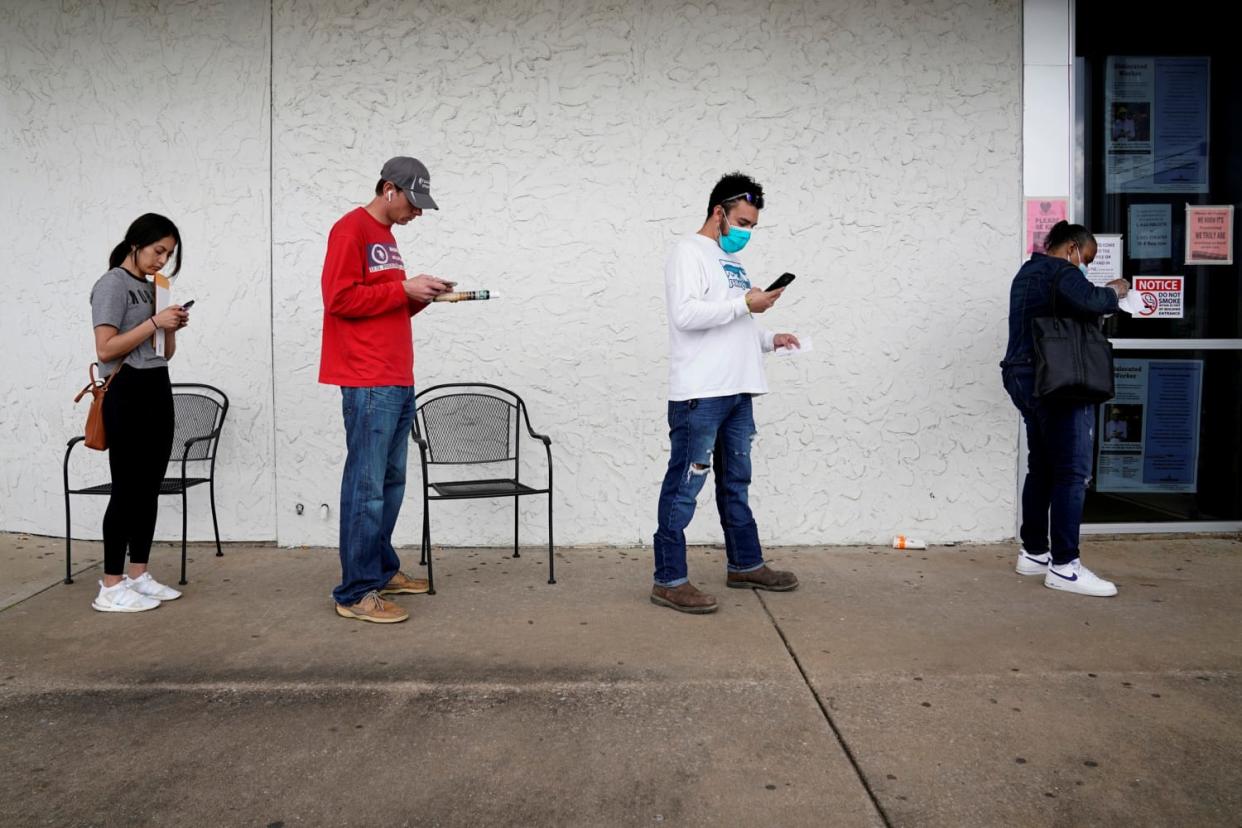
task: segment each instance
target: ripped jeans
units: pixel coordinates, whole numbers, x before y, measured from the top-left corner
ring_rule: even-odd
[[[688,581],[684,531],[694,515],[696,500],[710,470],[715,473],[716,500],[724,535],[729,571],[744,572],[758,569],[764,565],[757,529],[748,501],[748,488],[751,481],[751,443],[756,431],[753,418],[751,395],[743,394],[685,401],[669,401],[668,408],[671,449],[670,461],[661,490],[658,509],[658,528],[654,536],[655,584],[673,588]]]

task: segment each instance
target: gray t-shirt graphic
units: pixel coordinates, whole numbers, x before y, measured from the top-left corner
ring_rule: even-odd
[[[154,287],[151,283],[134,277],[120,266],[107,271],[95,284],[90,295],[93,327],[108,325],[123,333],[145,324],[154,335],[154,330],[148,321],[154,314]],[[166,359],[156,355],[151,336],[147,337],[140,345],[124,357],[124,363],[134,368],[143,369],[168,365]],[[100,363],[100,376],[105,377],[110,376],[120,364],[121,360]]]

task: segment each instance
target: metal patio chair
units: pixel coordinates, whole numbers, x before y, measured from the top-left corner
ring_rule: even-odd
[[[180,585],[186,584],[187,532],[187,493],[189,489],[204,483],[208,484],[217,556],[222,556],[214,493],[216,456],[220,437],[229,405],[227,396],[220,390],[210,385],[190,383],[172,383],[175,424],[171,463],[180,462],[180,476],[164,477],[159,496],[180,495],[182,500],[182,544]],[[63,468],[66,518],[65,584],[72,584],[71,519],[71,495],[111,496],[112,484],[108,483],[71,489],[69,479],[69,460],[74,447],[84,440],[84,436],[78,436],[68,442]],[[203,477],[187,477],[187,465],[207,463],[207,475]]]
[[[554,563],[551,438],[532,430],[526,405],[519,396],[505,388],[487,383],[450,383],[430,387],[416,394],[416,412],[411,435],[420,452],[423,481],[423,526],[420,564],[426,566],[431,595],[435,592],[431,545],[429,509],[431,500],[514,498],[514,557],[520,557],[519,538],[520,514],[518,507],[521,497],[547,494],[548,500],[548,584],[555,584]],[[435,482],[429,479],[429,466],[466,466],[501,462],[514,464],[512,477]],[[520,481],[520,452],[523,429],[529,437],[542,441],[546,453],[548,470],[546,486],[535,488]]]

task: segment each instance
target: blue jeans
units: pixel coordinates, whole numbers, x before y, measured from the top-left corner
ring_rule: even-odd
[[[342,479],[340,515],[340,556],[343,582],[332,591],[333,598],[341,605],[354,605],[371,590],[380,590],[399,571],[400,563],[391,541],[404,495],[408,445],[414,412],[414,391],[412,387],[386,386],[382,387],[342,387],[342,406],[347,442],[347,456]]]
[[[1035,374],[1033,366],[1019,365],[1004,368],[1002,374],[1005,389],[1022,415],[1026,427],[1028,448],[1028,470],[1022,490],[1022,523],[1020,534],[1024,548],[1033,555],[1049,551],[1055,564],[1068,563],[1079,557],[1079,533],[1086,488],[1090,481],[1094,440],[1095,405],[1040,402],[1034,395]]]
[[[756,525],[747,500],[752,471],[750,455],[752,441],[756,431],[753,419],[751,395],[742,395],[668,402],[671,451],[670,461],[661,490],[658,509],[658,528],[654,536],[655,584],[673,588],[688,581],[684,531],[693,517],[697,496],[703,487],[709,470],[714,471],[717,505],[724,534],[729,571],[744,572],[759,569],[764,563]]]

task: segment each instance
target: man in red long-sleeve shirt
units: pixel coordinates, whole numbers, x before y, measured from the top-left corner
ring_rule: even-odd
[[[411,317],[424,309],[437,295],[451,290],[453,284],[424,273],[408,279],[391,228],[393,224],[405,225],[437,205],[430,195],[430,177],[425,165],[411,157],[394,157],[384,165],[371,202],[344,215],[330,231],[322,278],[324,317],[320,383],[341,386],[347,453],[341,488],[340,528],[341,583],[332,592],[338,616],[382,623],[404,622],[409,615],[384,595],[427,592],[427,582],[403,574],[391,538],[404,495],[408,443],[414,412],[413,347]]]

